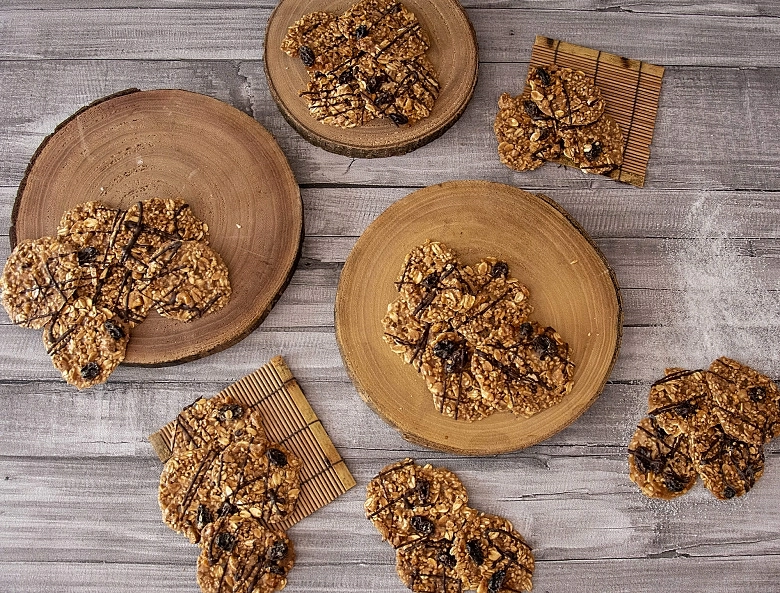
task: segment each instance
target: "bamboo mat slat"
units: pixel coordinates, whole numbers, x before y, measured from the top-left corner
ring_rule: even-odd
[[[605,111],[618,122],[624,136],[623,165],[609,174],[612,179],[642,187],[645,181],[664,71],[663,67],[537,35],[534,43],[530,62],[532,66],[542,67],[554,63],[560,66],[580,70],[594,79],[606,102]],[[575,166],[563,156],[558,162],[570,166]],[[527,84],[524,93],[530,93]]]
[[[269,439],[283,445],[297,455],[303,462],[300,472],[301,490],[293,515],[278,525],[286,530],[305,517],[328,504],[355,485],[355,481],[287,365],[281,356],[277,356],[261,368],[227,387],[220,394],[230,395],[241,404],[259,410],[262,415],[264,428]],[[148,438],[161,461],[165,462],[170,457],[175,427],[175,419]]]

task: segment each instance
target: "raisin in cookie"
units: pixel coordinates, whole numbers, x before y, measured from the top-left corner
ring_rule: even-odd
[[[601,118],[604,111],[605,104],[599,89],[592,78],[577,70],[550,65],[545,68],[529,66],[528,83],[531,89],[530,96],[544,115],[553,117],[564,126],[582,126],[593,123]]]
[[[469,502],[465,488],[454,473],[443,468],[434,468],[430,465],[420,466],[408,458],[384,467],[367,485],[367,496],[364,506],[365,514],[382,536],[395,548],[401,548],[423,540],[427,541],[451,538],[459,525],[459,511]]]
[[[412,315],[423,322],[439,322],[449,320],[457,313],[468,310],[473,304],[475,299],[465,270],[460,264],[455,254],[442,243],[428,241],[423,245],[412,250],[407,256],[399,279],[395,285],[402,298],[408,302]]]
[[[239,403],[230,394],[221,394],[211,398],[201,398],[186,407],[177,415],[171,449],[173,456],[182,451],[210,446],[223,449],[236,440],[251,440],[261,443],[265,438],[261,415],[258,411]]]
[[[666,369],[666,375],[651,386],[648,401],[648,414],[654,418],[659,426],[672,435],[701,433],[718,424],[719,421],[713,410],[713,402],[705,370]]]
[[[429,342],[422,355],[420,370],[433,397],[434,405],[439,412],[456,420],[473,421],[486,417],[496,411],[507,407],[504,399],[495,398],[490,394],[483,394],[479,384],[472,371],[472,361],[475,351],[474,346],[461,335],[443,324],[435,324],[430,331],[435,336]]]
[[[715,412],[725,432],[737,439],[758,445],[763,444],[780,435],[780,391],[777,386],[770,378],[739,362],[722,356],[713,362],[709,369],[708,379],[715,405]]]
[[[661,428],[652,417],[647,417],[640,422],[629,444],[629,476],[646,496],[656,498],[671,499],[686,493],[694,486],[697,476],[690,454],[690,441],[687,435],[671,435]]]
[[[411,590],[417,593],[460,593],[464,590],[463,583],[456,570],[456,558],[450,551],[454,544],[454,538],[434,540],[422,540],[396,550],[396,570],[402,582]]]
[[[530,591],[532,587],[532,576],[534,569],[534,559],[530,547],[507,519],[468,508],[464,525],[457,533],[452,551],[457,563],[456,569],[467,588],[494,593],[503,592]]]
[[[116,316],[110,309],[91,307],[91,300],[83,296],[72,304],[65,305],[43,330],[43,342],[53,363],[67,382],[81,389],[105,382],[111,373],[124,359],[130,335],[130,325]]]
[[[728,499],[746,494],[753,486],[763,472],[764,466],[763,446],[740,441],[725,433],[721,426],[715,426],[691,439],[691,453],[693,464],[706,487],[719,499]]]
[[[488,258],[475,265],[472,270],[472,284],[476,286],[475,302],[469,310],[458,315],[453,322],[458,331],[475,344],[486,342],[505,345],[516,343],[518,330],[522,324],[526,322],[533,309],[529,302],[530,293],[527,288],[516,279],[509,276],[507,263],[493,258]]]
[[[496,116],[493,127],[498,143],[498,151],[501,162],[513,169],[521,171],[536,169],[546,162],[560,156],[561,148],[558,138],[555,121],[542,113],[534,102],[522,96],[513,97],[504,92],[498,100],[499,111]]]
[[[485,343],[477,346],[473,359],[472,370],[485,394],[498,394],[506,400],[508,407],[518,416],[529,417],[559,402],[572,389],[574,364],[570,360],[569,346],[553,328],[542,326],[534,322],[525,322],[517,329],[514,342],[510,345]]]
[[[293,511],[300,492],[300,480],[299,475],[302,461],[290,451],[278,444],[262,439],[258,436],[254,439],[236,441],[221,451],[217,463],[212,467],[211,480],[224,500],[239,511],[246,510],[254,517],[266,523],[277,523],[287,518]]]
[[[585,126],[562,129],[559,133],[563,143],[563,154],[582,170],[589,173],[600,174],[606,174],[620,166],[623,161],[623,136],[619,126],[615,120],[605,113],[598,121]]]
[[[252,517],[233,515],[222,518],[204,528],[201,549],[197,564],[197,580],[203,593],[269,593],[283,589],[286,585],[287,575],[294,565],[295,555],[292,542],[283,532],[270,529]]]
[[[212,467],[218,458],[218,451],[206,447],[198,449],[186,450],[168,459],[161,474],[158,495],[163,521],[174,530],[187,536],[193,544],[200,540],[202,530],[219,516],[224,500],[211,478]]]

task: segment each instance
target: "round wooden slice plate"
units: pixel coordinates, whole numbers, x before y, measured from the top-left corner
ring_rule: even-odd
[[[436,449],[471,455],[497,454],[517,450],[540,442],[566,427],[590,406],[602,390],[617,357],[622,333],[622,306],[616,279],[602,254],[575,220],[551,199],[501,184],[481,181],[455,181],[425,188],[409,195],[389,207],[362,233],[345,264],[338,287],[335,309],[336,337],[347,369],[363,400],[409,441]],[[397,296],[394,285],[401,272],[406,254],[429,239],[443,242],[457,253],[463,263],[472,264],[489,255],[507,261],[511,273],[528,287],[534,311],[530,319],[555,327],[571,347],[571,358],[576,365],[573,390],[559,403],[528,419],[515,417],[511,412],[497,413],[473,423],[454,420],[437,412],[423,378],[383,341],[382,319],[389,305]]]
[[[312,12],[323,11],[339,15],[355,4],[357,0],[281,0],[269,19],[265,40],[264,65],[270,92],[284,117],[307,141],[326,150],[343,155],[362,158],[383,157],[405,154],[437,138],[458,120],[470,101],[476,84],[478,67],[478,51],[475,33],[466,13],[456,0],[402,0],[405,7],[415,14],[427,36],[431,46],[426,55],[433,65],[441,90],[430,116],[411,125],[398,127],[386,119],[376,119],[363,126],[347,129],[320,123],[311,116],[304,99],[299,96],[300,90],[305,90],[310,79],[300,59],[288,56],[280,48],[287,29],[303,16]]]
[[[268,313],[289,280],[300,252],[303,228],[300,192],[286,159],[271,134],[250,116],[216,99],[182,90],[139,91],[132,89],[93,103],[61,124],[36,152],[20,187],[12,215],[11,246],[24,239],[55,235],[62,214],[79,203],[96,200],[114,207],[127,208],[137,201],[155,197],[183,197],[197,217],[209,225],[210,245],[218,251],[228,266],[233,292],[230,302],[221,310],[188,323],[162,318],[154,312],[133,330],[124,363],[143,365],[165,365],[196,359],[232,345],[250,333]]]

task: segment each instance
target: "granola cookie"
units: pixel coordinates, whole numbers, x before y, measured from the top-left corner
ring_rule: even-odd
[[[501,398],[494,398],[491,393],[483,394],[479,384],[472,371],[472,360],[474,356],[474,346],[461,335],[451,329],[447,331],[438,324],[433,326],[432,333],[435,337],[430,340],[422,355],[420,370],[426,381],[428,388],[432,393],[435,407],[439,412],[456,420],[473,421],[486,417],[497,410],[506,409],[506,402]]]
[[[367,108],[366,98],[361,91],[357,80],[352,73],[352,69],[346,69],[340,74],[324,74],[314,77],[308,84],[306,90],[299,93],[306,100],[309,111],[316,120],[328,125],[332,125],[345,128],[350,128],[363,125],[375,118],[375,113]]]
[[[369,483],[364,508],[366,517],[371,521],[382,537],[396,549],[419,542],[452,538],[459,525],[459,511],[469,502],[465,488],[454,473],[443,468],[434,468],[430,465],[421,466],[414,463],[413,459],[407,458],[384,467]]]
[[[92,306],[89,299],[82,297],[72,304],[65,305],[44,329],[43,340],[46,350],[55,366],[67,382],[81,389],[105,382],[116,367],[124,360],[126,349],[130,336],[130,325],[115,315],[111,310]]]
[[[473,359],[472,370],[485,394],[498,394],[506,400],[508,407],[518,416],[529,417],[559,402],[572,389],[574,364],[570,360],[569,346],[553,328],[542,326],[534,322],[525,322],[518,327],[514,343],[509,346],[487,343],[477,345]]]
[[[737,439],[757,445],[761,445],[780,435],[780,391],[777,386],[770,378],[739,362],[722,356],[713,362],[709,369],[708,380],[715,404],[715,413],[726,433]]]
[[[423,245],[412,250],[407,256],[399,279],[395,285],[402,298],[408,302],[412,315],[423,322],[439,322],[449,320],[458,313],[469,309],[475,301],[466,271],[460,264],[454,253],[441,243],[428,241]]]
[[[187,321],[201,317],[207,313],[216,312],[228,302],[232,291],[228,276],[228,268],[216,251],[204,243],[196,241],[174,241],[169,243],[152,257],[148,265],[147,276],[149,283],[147,294],[152,300],[158,313],[164,317]]]
[[[64,213],[57,230],[57,237],[63,239],[76,246],[78,250],[82,250],[82,259],[88,259],[105,264],[111,263],[114,254],[110,248],[120,221],[123,215],[123,211],[116,208],[111,208],[97,201],[83,203]]]
[[[415,15],[399,2],[395,0],[360,0],[338,18],[338,26],[343,36],[353,41],[358,50],[366,53],[384,63],[394,60],[407,60],[423,54],[429,47],[428,41]]]
[[[378,117],[386,117],[399,126],[416,122],[430,115],[439,92],[439,84],[436,78],[432,64],[423,54],[408,60],[396,60],[380,63],[367,56],[360,60],[356,76],[361,93],[366,99],[366,106],[369,112]]]
[[[536,169],[546,162],[560,156],[561,149],[555,121],[542,113],[534,102],[523,96],[513,97],[507,93],[503,93],[498,102],[499,110],[496,116],[493,127],[498,143],[498,151],[501,162],[513,169],[521,171]]]
[[[382,321],[384,331],[383,336],[384,341],[389,344],[392,351],[400,355],[406,364],[411,364],[416,370],[420,369],[423,355],[430,339],[434,337],[431,333],[431,323],[422,322],[412,315],[407,301],[399,298],[388,305],[388,311]]]
[[[411,590],[417,593],[460,593],[464,590],[462,581],[456,570],[456,558],[450,551],[454,544],[454,537],[435,540],[422,540],[396,550],[396,570],[402,582]]]
[[[211,398],[201,398],[184,408],[177,416],[171,450],[173,455],[186,450],[208,447],[223,449],[236,440],[252,440],[260,443],[266,438],[260,413],[239,403],[229,394],[222,394]]]
[[[687,435],[671,435],[658,425],[653,417],[646,417],[639,424],[629,444],[629,476],[646,496],[655,498],[670,499],[680,496],[690,490],[696,482],[697,474],[690,456],[690,441]]]
[[[651,386],[648,401],[648,414],[655,418],[658,425],[671,435],[694,434],[705,432],[720,422],[714,413],[712,397],[706,377],[706,370],[666,369],[666,375]]]
[[[203,593],[269,593],[283,589],[286,585],[287,575],[294,565],[295,555],[292,542],[283,532],[270,529],[254,518],[240,515],[222,517],[204,529],[200,553],[197,564],[197,580]]]
[[[534,569],[534,559],[530,547],[507,519],[470,509],[466,513],[466,521],[462,529],[457,532],[452,552],[456,560],[456,571],[467,588],[490,593],[528,591],[532,590],[532,576]]]
[[[99,271],[99,275],[93,296],[93,301],[96,307],[101,307],[110,309],[121,319],[126,322],[132,327],[144,321],[153,307],[153,301],[147,294],[149,280],[144,278],[136,278],[131,270],[118,263],[114,263]]]
[[[243,440],[238,440],[228,446],[221,451],[218,462],[212,467],[211,480],[223,500],[239,511],[246,510],[253,517],[265,523],[277,523],[287,518],[294,509],[300,490],[300,481],[299,474],[302,463],[300,459],[281,445],[267,441],[259,435]]]
[[[550,65],[545,68],[529,66],[528,82],[531,90],[530,97],[544,114],[555,119],[564,126],[583,126],[597,121],[603,115],[605,104],[599,89],[592,78],[577,70]]]
[[[229,513],[233,509],[223,508],[224,500],[211,478],[212,466],[218,459],[218,451],[208,447],[198,449],[186,450],[171,457],[167,460],[161,474],[158,495],[163,521],[174,530],[187,536],[193,544],[200,541],[201,531],[218,517],[221,511]]]
[[[600,174],[606,174],[620,166],[623,160],[623,136],[619,126],[615,120],[605,113],[599,120],[586,126],[566,128],[560,131],[560,136],[563,142],[563,154],[582,170],[589,173]]]
[[[476,286],[475,302],[468,310],[456,316],[453,324],[459,332],[476,344],[485,342],[497,344],[509,345],[517,342],[517,334],[521,325],[527,321],[533,309],[529,302],[530,293],[527,288],[516,279],[509,276],[509,269],[507,263],[493,258],[487,258],[474,266],[471,274],[472,284]]]
[[[352,59],[357,53],[355,48],[341,32],[338,26],[337,17],[329,13],[320,11],[305,15],[290,27],[282,43],[281,49],[290,56],[300,58],[305,68],[311,73],[332,74],[339,66]]]
[[[734,438],[723,431],[722,427],[717,425],[691,439],[691,453],[693,464],[706,487],[719,499],[728,499],[744,495],[751,489],[763,472],[764,466],[763,446],[744,442]]]
[[[88,293],[95,280],[90,268],[86,270],[80,264],[77,250],[63,244],[50,236],[39,239],[21,241],[10,255],[4,267],[0,285],[2,292],[2,303],[13,323],[38,330],[50,323],[68,301],[82,293]]]

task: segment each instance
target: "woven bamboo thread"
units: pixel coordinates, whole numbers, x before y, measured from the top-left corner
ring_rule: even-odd
[[[355,485],[355,481],[282,357],[277,356],[261,368],[227,387],[219,395],[227,394],[243,405],[257,409],[262,413],[264,428],[269,439],[283,445],[304,461],[300,471],[301,490],[294,512],[278,526],[285,530],[337,498]],[[163,463],[170,457],[175,425],[174,420],[148,438]]]
[[[594,79],[606,102],[605,111],[618,122],[624,137],[623,165],[608,175],[614,179],[641,187],[644,185],[657,113],[664,68],[643,62],[537,35],[532,51],[530,65],[540,67],[554,63],[560,66],[580,70]],[[558,162],[571,166],[575,166],[563,156]],[[530,92],[526,85],[525,93]]]

